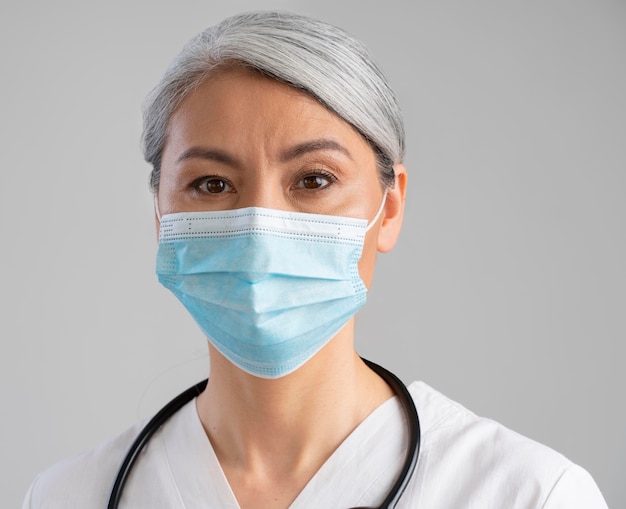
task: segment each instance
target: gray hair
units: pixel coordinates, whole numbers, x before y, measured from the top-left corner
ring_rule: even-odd
[[[153,191],[158,191],[162,155],[167,137],[169,119],[183,99],[217,69],[237,65],[242,65],[285,83],[312,96],[328,109],[353,126],[368,142],[375,152],[383,186],[390,187],[394,182],[393,165],[402,162],[404,155],[404,126],[398,102],[386,79],[363,44],[343,30],[323,22],[295,14],[282,12],[254,12],[233,16],[202,32],[189,41],[172,63],[159,83],[148,96],[144,105],[144,122],[143,145],[145,160],[152,165],[151,184]]]

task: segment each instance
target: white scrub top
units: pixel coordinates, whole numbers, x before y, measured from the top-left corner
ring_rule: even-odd
[[[493,421],[478,417],[421,382],[414,382],[409,388],[418,409],[422,431],[422,445],[417,469],[398,505],[397,509],[607,509],[606,504],[595,483],[586,471],[551,449],[519,435]],[[120,508],[153,509],[240,508],[201,424],[193,400],[170,419],[152,438],[133,469],[124,490]],[[345,509],[362,506],[375,507],[384,499],[396,479],[406,454],[407,434],[403,409],[397,397],[384,402],[352,432],[314,476],[290,507],[294,509]],[[118,468],[127,450],[144,423],[141,423],[95,449],[55,465],[36,478],[25,498],[23,509],[104,509]]]

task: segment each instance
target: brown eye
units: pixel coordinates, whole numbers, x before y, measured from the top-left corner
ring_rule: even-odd
[[[301,177],[296,186],[298,188],[308,190],[317,190],[322,189],[328,186],[335,180],[332,175],[328,175],[321,173],[315,173]]]
[[[230,184],[223,179],[214,177],[206,179],[199,183],[197,187],[201,191],[211,194],[218,194],[229,191],[231,188]]]
[[[325,179],[319,176],[307,176],[302,181],[302,186],[307,189],[315,189],[325,186]]]

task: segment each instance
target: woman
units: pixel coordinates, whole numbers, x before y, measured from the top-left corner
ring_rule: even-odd
[[[174,507],[311,508],[377,507],[389,496],[412,449],[407,424],[411,417],[380,370],[360,359],[354,348],[354,316],[372,282],[376,253],[392,249],[400,232],[407,180],[403,161],[404,139],[401,115],[394,94],[362,45],[340,30],[317,21],[285,13],[255,13],[232,17],[194,38],[173,63],[145,105],[144,156],[151,164],[156,218],[160,233],[157,268],[160,281],[182,301],[209,339],[210,377],[207,388],[159,427],[140,452],[120,491],[115,477],[142,424],[94,450],[55,466],[34,481],[23,507],[101,507],[119,497],[121,507],[144,508]],[[479,418],[422,383],[409,386],[421,423],[421,447],[417,467],[400,491],[397,507],[424,508],[599,508],[607,507],[589,474],[554,451],[522,437],[489,420]]]

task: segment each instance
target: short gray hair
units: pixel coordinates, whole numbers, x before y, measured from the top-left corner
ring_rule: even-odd
[[[152,165],[151,184],[153,191],[158,191],[162,153],[167,139],[168,122],[183,99],[209,77],[214,70],[235,65],[242,65],[285,83],[314,97],[324,106],[350,124],[370,143],[376,155],[382,184],[387,188],[394,184],[393,165],[402,162],[404,155],[404,126],[398,102],[386,79],[363,44],[345,31],[323,22],[299,15],[283,12],[252,12],[231,17],[195,36],[174,60],[159,83],[148,96],[144,105],[144,122],[143,147],[145,160]]]

